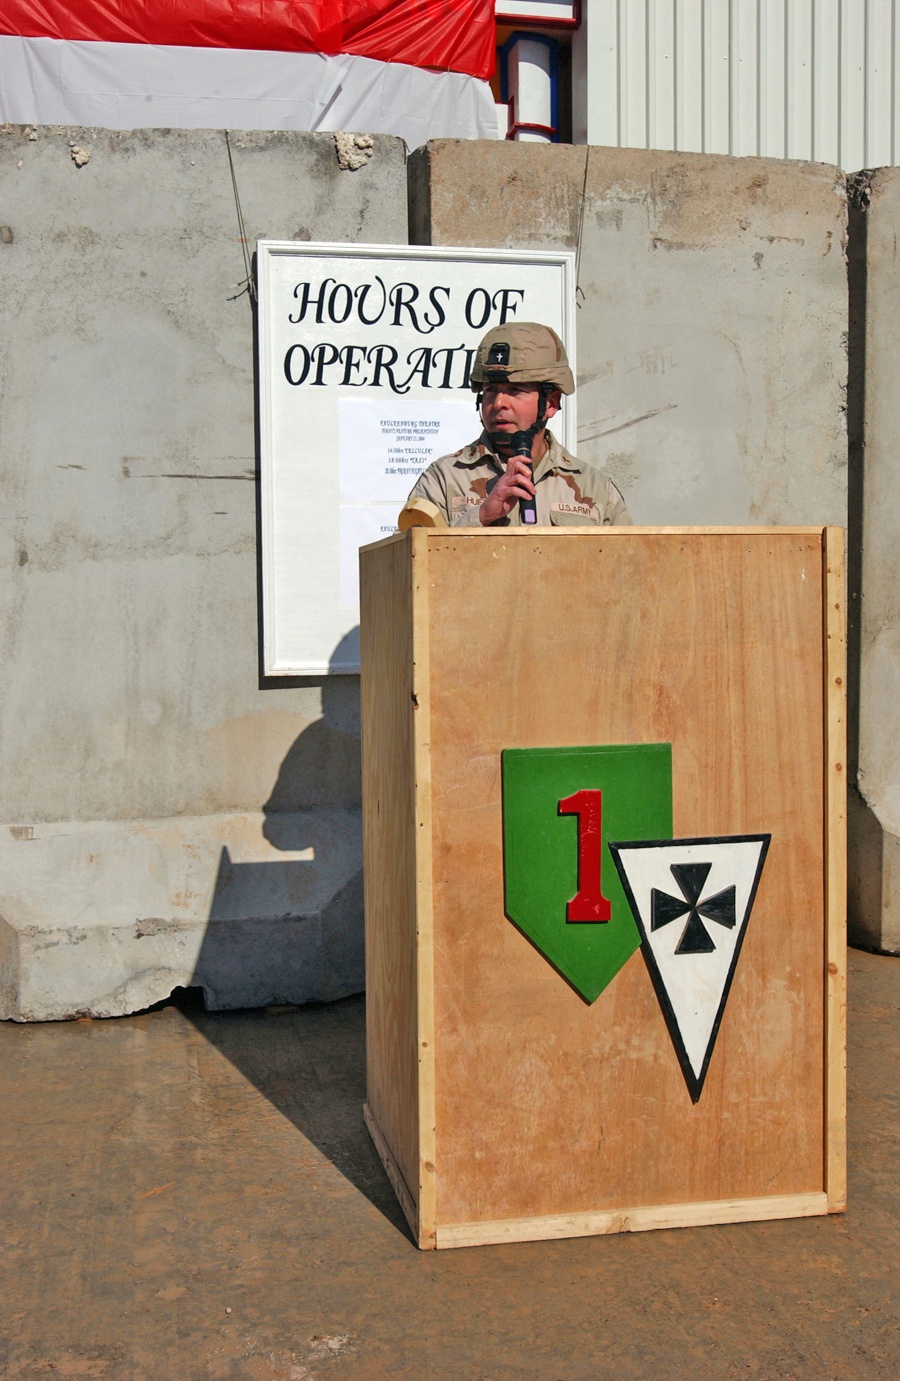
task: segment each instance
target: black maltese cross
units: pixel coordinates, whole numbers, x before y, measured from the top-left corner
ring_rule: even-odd
[[[731,886],[704,900],[700,898],[712,865],[708,863],[672,863],[670,868],[683,897],[675,897],[655,888],[651,889],[651,931],[655,931],[686,914],[688,919],[676,949],[675,954],[693,954],[714,952],[716,945],[702,918],[733,930],[736,923],[735,900],[735,886]]]

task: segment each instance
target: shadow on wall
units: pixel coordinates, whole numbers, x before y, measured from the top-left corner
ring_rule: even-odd
[[[359,677],[333,674],[322,682],[322,717],[302,731],[284,758],[264,809],[261,837],[222,848],[208,922],[191,983],[203,989],[207,1009],[246,1008],[335,1000],[364,990]],[[358,631],[353,629],[334,650],[331,666],[346,663],[348,645],[358,645]]]

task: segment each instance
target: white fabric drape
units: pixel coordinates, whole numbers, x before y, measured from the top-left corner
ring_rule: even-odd
[[[398,135],[412,149],[433,138],[497,138],[497,120],[489,84],[463,74],[427,70],[360,57],[213,48],[190,48],[0,36],[0,121],[128,129],[146,127],[215,128],[283,130],[350,130]]]

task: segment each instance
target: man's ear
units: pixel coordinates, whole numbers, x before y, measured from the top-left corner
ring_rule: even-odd
[[[561,400],[561,390],[555,389],[550,392],[547,398],[545,409],[545,416],[548,421],[559,411]]]

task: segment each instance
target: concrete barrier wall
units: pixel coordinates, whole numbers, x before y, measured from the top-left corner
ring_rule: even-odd
[[[438,244],[578,247],[581,308],[578,313],[579,453],[607,470],[625,494],[634,519],[644,523],[844,523],[846,519],[846,203],[843,174],[826,165],[618,149],[436,141],[417,151],[410,160],[411,234],[416,241]]]
[[[857,178],[851,261],[853,371],[851,375],[854,425],[851,435],[853,468],[851,607],[854,611],[851,688],[859,717],[851,716],[851,763],[858,762],[858,787],[850,794],[850,934],[855,943],[900,954],[900,499],[900,268],[896,259],[900,229],[900,168],[887,168]]]
[[[226,145],[222,131],[115,131],[6,127],[0,134],[0,431],[3,501],[0,730],[0,1015],[27,1019],[134,1010],[168,996],[175,985],[201,985],[212,1007],[335,997],[363,986],[357,678],[260,686],[258,668],[253,315],[240,283],[245,273]],[[340,167],[332,134],[256,134],[230,137],[250,249],[256,237],[401,242],[407,239],[405,150],[401,141],[377,135],[371,158],[356,170]]]
[[[252,318],[224,135],[215,132],[4,129],[0,134],[0,466],[4,502],[0,677],[0,1015],[29,1019],[129,1012],[165,997],[175,986],[200,985],[213,1008],[336,997],[362,987],[358,687],[354,677],[271,685],[259,682]],[[339,165],[332,135],[260,134],[231,137],[247,237],[407,242],[407,187],[414,238],[439,244],[580,246],[579,360],[581,453],[611,470],[638,522],[844,522],[846,513],[844,188],[840,173],[823,166],[600,149],[577,148],[437,142],[406,161],[401,142],[377,136],[371,159],[355,171]]]

